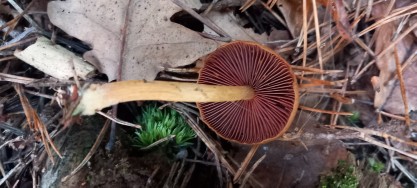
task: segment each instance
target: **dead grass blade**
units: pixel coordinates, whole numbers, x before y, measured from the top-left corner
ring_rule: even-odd
[[[40,135],[40,140],[44,145],[46,151],[53,164],[55,164],[55,161],[53,155],[51,151],[51,147],[60,158],[62,158],[62,156],[58,150],[55,146],[45,126],[34,109],[31,106],[28,100],[24,94],[23,89],[21,85],[15,85],[15,89],[19,96],[29,127],[32,132],[35,136],[36,139],[39,139],[39,133]]]
[[[408,102],[406,94],[406,90],[404,81],[401,69],[401,63],[399,57],[397,48],[395,46],[394,50],[395,62],[396,66],[396,70],[397,74],[400,84],[401,95],[403,100],[404,107],[405,121],[407,126],[410,126],[410,120],[409,111]]]

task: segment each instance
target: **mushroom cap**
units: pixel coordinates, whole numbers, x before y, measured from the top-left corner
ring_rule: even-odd
[[[281,57],[269,48],[253,42],[241,41],[237,41],[222,46],[208,56],[205,60],[204,66],[200,73],[198,81],[199,84],[221,85],[234,86],[249,86],[254,89],[255,95],[253,99],[230,102],[221,102],[197,103],[203,121],[214,131],[224,139],[244,144],[262,144],[273,140],[280,136],[289,128],[296,113],[298,104],[298,91],[297,82],[289,64]]]

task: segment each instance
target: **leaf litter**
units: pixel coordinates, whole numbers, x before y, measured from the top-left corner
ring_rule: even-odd
[[[84,54],[84,58],[96,66],[99,70],[107,75],[109,81],[120,79],[124,80],[137,79],[153,80],[162,69],[188,65],[217,48],[222,43],[201,37],[198,33],[170,21],[172,15],[182,10],[170,1],[141,1],[83,2],[75,0],[50,2],[48,13],[53,24],[59,27],[70,35],[77,38],[91,46],[92,50]],[[399,61],[404,62],[402,71],[410,110],[415,110],[414,74],[415,59],[410,58],[410,53],[415,53],[415,41],[416,29],[412,30],[400,40],[395,41],[416,23],[415,14],[380,26],[375,33],[367,33],[360,39],[370,43],[367,51],[379,57],[375,60],[380,76],[374,77],[375,99],[374,105],[380,110],[385,110],[393,114],[381,111],[382,115],[397,119],[405,118],[396,114],[404,114],[403,97],[399,87],[395,55],[396,48]],[[327,8],[328,20],[333,19],[333,26],[320,26],[321,38],[331,35],[320,44],[314,44],[314,21],[310,21],[308,27],[310,31],[307,39],[309,64],[307,68],[317,68],[317,72],[326,70],[318,70],[316,51],[319,48],[332,56],[341,49],[346,48],[351,39],[358,40],[350,34],[357,32],[355,23],[368,24],[382,20],[388,15],[392,15],[406,5],[412,5],[412,1],[393,1],[387,2],[357,1],[358,13],[352,20],[355,7],[350,2],[339,0],[317,0],[318,5]],[[392,125],[388,121],[389,131],[381,130],[376,133],[365,129],[334,125],[329,125],[338,128],[336,133],[324,135],[329,137],[336,136],[337,140],[328,139],[337,143],[341,138],[346,145],[366,143],[350,142],[355,138],[378,146],[378,156],[385,157],[413,182],[415,179],[409,170],[406,162],[399,163],[398,157],[410,156],[411,161],[414,148],[409,145],[400,147],[394,138],[407,141],[413,135],[411,130],[401,124]],[[285,142],[278,142],[268,146],[271,150],[257,168],[248,173],[247,178],[253,172],[255,176],[264,168],[281,165],[275,162],[278,157],[287,160],[292,156],[280,153],[282,147],[289,147],[288,154],[294,151],[299,159],[292,162],[304,161],[311,154],[320,156],[315,159],[325,160],[332,145],[322,140],[314,141],[306,140],[305,136],[323,135],[324,130],[317,133],[311,125],[302,130],[307,123],[301,123],[302,127],[295,127],[301,132],[300,144],[293,148]],[[293,36],[293,40],[283,45],[278,45],[277,51],[295,52],[302,44],[301,36],[303,27],[301,1],[296,2],[271,0],[270,7],[278,2],[276,9],[269,9],[269,11],[281,11],[286,21],[287,29],[278,31],[277,36],[284,36],[288,41],[286,30]],[[223,11],[212,11],[202,15],[219,26],[234,39],[251,40],[263,43],[272,43],[266,34],[259,35],[237,24],[239,20],[231,10]],[[343,108],[355,103],[356,95],[349,93],[351,88],[342,87],[353,74],[356,78],[363,65],[372,57],[362,61],[356,57],[369,57],[362,54],[365,50],[358,47],[359,54],[344,56],[345,57],[355,56],[355,62],[348,62],[339,69],[346,69],[346,76],[344,80],[329,83],[339,89],[331,90],[321,89],[322,93],[329,93],[329,97],[338,96],[344,99],[351,99],[349,103],[338,102],[345,104]],[[230,165],[225,158],[224,151],[216,145],[218,140],[210,138],[203,142],[210,147],[207,158],[202,158],[203,162],[212,161],[217,164],[220,181],[224,170],[219,164],[225,165],[233,176],[233,168],[239,165]],[[299,170],[292,169],[290,182],[284,182],[290,186],[308,177],[305,173],[298,174]],[[122,167],[120,173],[135,166],[126,163],[125,159],[119,161],[115,159]],[[339,66],[345,62],[334,64],[327,62],[329,58],[323,58],[324,68]],[[281,2],[298,4],[289,8],[278,6]],[[105,185],[107,176],[102,174],[98,185]],[[331,167],[340,156],[335,155],[328,161]],[[172,166],[171,171],[180,173],[179,166],[182,162]],[[341,79],[340,75],[325,75],[324,78]],[[347,124],[345,118],[336,118],[336,123]],[[385,6],[379,14],[383,14],[382,18],[376,12],[380,4]],[[172,184],[176,178],[168,177],[166,185]],[[394,2],[398,2],[404,5],[393,6],[391,12],[389,6]],[[369,83],[369,74],[359,81]],[[306,79],[303,72],[298,74],[305,84]],[[297,53],[288,56],[288,60],[301,55]],[[371,111],[372,122],[375,126],[375,113]],[[331,112],[342,110],[333,105]],[[381,142],[374,137],[384,138],[388,142]],[[5,75],[8,81],[18,78]],[[250,179],[249,184],[256,185],[256,180]],[[152,167],[154,173],[158,172],[159,167]],[[392,126],[402,126],[400,132]],[[271,170],[279,170],[286,169],[281,166]],[[259,5],[260,1],[253,1],[254,6]],[[342,130],[355,130],[349,134]],[[147,176],[151,173],[148,171],[140,176]],[[204,32],[215,34],[206,28]],[[352,74],[352,66],[358,69]],[[191,112],[182,108],[184,114]],[[310,20],[317,15],[308,15]],[[315,97],[312,103],[319,104]],[[306,153],[303,146],[311,151]],[[298,64],[301,58],[293,61]],[[396,47],[392,48],[392,43],[396,43]],[[334,151],[342,148],[338,145]],[[318,20],[323,21],[320,14]],[[148,181],[153,180],[151,174]],[[366,128],[372,128],[366,123]],[[237,3],[230,0],[230,4]],[[298,40],[297,46],[293,42]],[[368,40],[374,36],[374,40]],[[246,153],[244,148],[242,155]],[[310,4],[307,9],[311,10]],[[314,174],[318,171],[313,169]],[[110,167],[115,165],[109,163]]]
[[[170,21],[170,17],[181,9],[169,0],[154,1],[152,0],[130,1],[114,1],[110,2],[105,0],[87,2],[79,0],[71,0],[69,1],[55,1],[48,4],[48,15],[52,23],[63,30],[67,33],[91,45],[93,49],[84,54],[84,58],[91,63],[108,76],[109,81],[114,80],[119,78],[123,80],[154,80],[159,71],[166,67],[176,67],[190,64],[199,58],[211,52],[219,46],[218,42],[204,38],[197,33],[180,25]]]

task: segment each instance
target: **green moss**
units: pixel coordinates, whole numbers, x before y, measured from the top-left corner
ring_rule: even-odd
[[[359,122],[360,120],[360,113],[357,111],[353,111],[352,114],[354,115],[348,116],[348,120],[351,124],[355,124]]]
[[[370,170],[373,172],[377,173],[381,173],[385,168],[385,164],[373,158],[368,158],[368,162],[370,166]]]
[[[137,117],[137,121],[142,125],[143,129],[142,131],[139,130],[135,132],[134,141],[134,146],[141,148],[147,147],[162,139],[167,139],[162,143],[168,143],[176,147],[182,148],[191,145],[191,140],[196,137],[194,132],[188,125],[180,114],[174,110],[169,108],[160,109],[154,104],[145,105],[142,109],[142,115]]]
[[[338,166],[328,175],[323,177],[321,177],[320,186],[322,188],[355,188],[357,187],[359,183],[358,179],[355,174],[355,168],[354,166],[349,164],[345,161],[342,160],[338,162]]]

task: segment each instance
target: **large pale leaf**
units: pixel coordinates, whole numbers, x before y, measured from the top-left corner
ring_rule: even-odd
[[[395,78],[397,74],[396,69],[394,48],[392,48],[386,53],[376,60],[376,64],[380,72],[378,77],[374,77],[377,81],[376,85],[378,89],[375,93],[374,106],[394,114],[402,114],[406,113],[398,79]],[[417,67],[416,61],[414,60],[411,65],[403,71],[403,76],[408,104],[409,111],[417,110],[417,77],[415,76]],[[383,25],[376,29],[375,53],[378,54],[385,50],[389,46],[391,45],[393,37],[400,23],[400,20],[396,20]],[[417,48],[417,39],[412,32],[410,33],[397,43],[396,47],[398,54],[399,62],[404,63]],[[373,7],[372,16],[383,18],[389,2],[384,2]],[[404,1],[398,2],[394,8],[399,8],[403,6],[411,4],[412,0],[408,1]]]
[[[98,0],[94,1],[80,0],[69,0],[65,1],[56,1],[48,3],[48,14],[53,24],[57,26],[69,34],[91,45],[93,49],[83,55],[87,60],[92,63],[111,80],[118,78],[119,71],[122,80],[140,79],[153,80],[162,67],[172,67],[186,65],[191,63],[200,57],[213,51],[218,45],[216,42],[202,37],[197,33],[170,21],[170,16],[182,9],[168,0]]]

